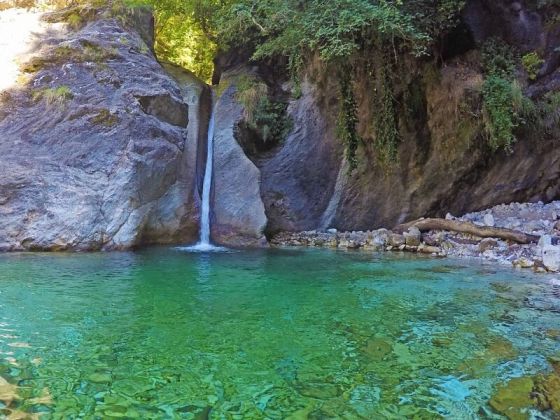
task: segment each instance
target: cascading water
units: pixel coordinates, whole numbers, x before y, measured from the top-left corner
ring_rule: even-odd
[[[189,251],[199,252],[210,251],[219,251],[224,250],[224,248],[213,246],[211,242],[210,234],[211,230],[210,215],[210,203],[213,175],[213,162],[214,142],[215,110],[214,97],[212,94],[212,104],[207,135],[207,156],[203,184],[201,209],[200,230],[200,241],[195,245],[190,247],[180,248]]]
[[[203,183],[201,214],[200,237],[199,245],[209,247],[211,246],[210,239],[210,196],[212,184],[213,162],[213,143],[215,120],[214,103],[212,103],[212,108],[209,122],[207,138],[207,158]],[[214,98],[212,98],[212,102],[214,102]]]

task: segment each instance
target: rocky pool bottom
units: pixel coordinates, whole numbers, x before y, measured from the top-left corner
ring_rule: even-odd
[[[409,418],[526,418],[555,419],[560,413],[560,281],[557,276],[450,259],[436,259],[409,254],[402,255],[310,249],[284,250],[277,249],[214,253],[189,253],[174,249],[154,249],[136,253],[84,254],[0,254],[0,416],[11,418],[109,418],[230,419]]]
[[[540,237],[538,242],[523,244],[492,238],[483,238],[468,234],[444,231],[436,231],[420,232],[415,226],[403,232],[381,229],[370,231],[338,232],[336,229],[318,230],[299,232],[281,232],[270,239],[273,246],[285,247],[302,246],[325,248],[358,249],[373,251],[411,252],[441,257],[449,256],[459,258],[481,259],[503,265],[512,265],[518,268],[528,268],[540,273],[553,272],[560,272],[560,201],[555,201],[547,204],[539,203],[514,203],[501,205],[479,212],[473,212],[458,218],[448,214],[445,219],[471,223],[479,227],[504,228]]]

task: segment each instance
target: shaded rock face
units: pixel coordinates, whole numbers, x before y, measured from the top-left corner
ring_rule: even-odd
[[[196,136],[187,131],[187,99],[201,91],[203,84],[191,79],[191,88],[168,77],[135,30],[125,29],[116,19],[100,19],[89,24],[78,32],[49,32],[49,37],[37,41],[41,48],[32,55],[46,58],[27,86],[4,92],[0,116],[0,250],[64,250],[123,249],[145,244],[194,242],[198,236],[198,198],[195,190],[197,144],[191,141]],[[49,63],[64,51],[64,63]],[[198,116],[190,116],[196,131]],[[191,109],[198,112],[195,98]]]
[[[236,137],[235,133],[238,125],[242,119],[243,107],[235,100],[235,74],[224,74],[221,81],[225,86],[229,86],[218,99],[214,109],[215,114],[213,184],[211,203],[211,236],[213,241],[219,244],[234,246],[258,246],[267,243],[263,233],[267,223],[265,210],[260,193],[261,173],[255,165],[245,154]]]
[[[468,0],[463,14],[463,18],[467,24],[476,42],[480,43],[491,37],[498,37],[515,46],[522,51],[530,51],[541,47],[545,41],[542,20],[541,16],[527,7],[524,1],[500,0]]]
[[[257,161],[262,173],[261,192],[266,209],[269,233],[280,231],[294,231],[312,229],[317,227],[333,195],[337,174],[341,165],[339,158],[343,154],[341,146],[334,135],[333,119],[330,112],[322,113],[317,104],[316,87],[309,83],[304,83],[302,87],[303,94],[301,98],[292,102],[287,111],[292,120],[294,128],[290,134],[271,156]]]
[[[364,141],[358,152],[359,168],[349,175],[343,157],[343,147],[337,139],[335,127],[338,109],[337,86],[333,71],[323,79],[315,77],[313,67],[310,72],[314,87],[304,84],[303,96],[290,104],[289,111],[294,123],[294,131],[274,153],[265,154],[256,161],[262,173],[261,193],[266,207],[269,233],[333,227],[342,230],[364,230],[391,226],[421,217],[431,216],[444,217],[446,213],[461,214],[494,206],[500,203],[550,201],[560,198],[560,155],[555,134],[536,139],[531,130],[519,131],[512,153],[490,151],[482,132],[481,93],[484,77],[481,70],[479,50],[471,50],[489,38],[498,35],[524,52],[542,48],[545,63],[538,79],[526,87],[527,94],[536,97],[560,88],[560,61],[553,45],[557,48],[560,30],[554,26],[544,26],[542,16],[529,9],[523,2],[473,0],[468,2],[463,23],[473,40],[464,51],[447,60],[442,66],[401,56],[395,92],[399,133],[398,161],[388,166],[379,163],[372,126],[376,110],[372,103],[372,92],[376,91],[366,69],[358,69],[354,84],[359,114],[358,132]],[[479,110],[472,113],[461,111],[462,103]]]

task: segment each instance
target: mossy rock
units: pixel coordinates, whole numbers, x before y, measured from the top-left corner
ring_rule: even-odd
[[[42,52],[40,55],[34,56],[19,65],[20,71],[24,73],[34,73],[47,68],[60,66],[67,63],[76,63],[91,62],[99,64],[118,57],[117,49],[112,48],[104,48],[92,42],[82,39],[81,44],[82,48],[78,48],[65,45],[58,46]]]
[[[110,128],[118,124],[119,120],[118,116],[112,113],[107,109],[102,109],[97,112],[97,114],[90,118],[89,122],[95,125],[102,126],[108,128]]]
[[[505,384],[498,386],[497,390],[490,400],[489,405],[497,412],[512,420],[522,420],[529,419],[529,409],[535,407],[535,402],[531,396],[534,386],[534,382],[532,378],[528,377],[522,377],[520,378],[514,378]]]
[[[506,360],[510,360],[516,357],[518,353],[509,340],[499,337],[492,339],[492,341],[487,347],[485,355],[488,361],[493,361]]]
[[[560,416],[560,374],[554,373],[549,375],[537,377],[535,381],[534,395],[540,410],[547,411],[549,410]]]

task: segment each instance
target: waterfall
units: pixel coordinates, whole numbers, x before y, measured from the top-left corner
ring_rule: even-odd
[[[210,211],[211,193],[213,177],[214,136],[215,120],[215,109],[216,107],[214,95],[212,95],[212,101],[207,136],[207,155],[203,183],[202,197],[200,219],[200,237],[199,241],[196,245],[187,247],[179,247],[179,249],[191,252],[209,252],[226,251],[226,248],[218,247],[211,244],[211,232]]]
[[[211,247],[210,238],[210,200],[212,183],[213,163],[213,143],[215,120],[214,103],[214,98],[212,98],[212,105],[207,136],[207,158],[203,183],[201,213],[200,236],[199,246],[204,247]]]

